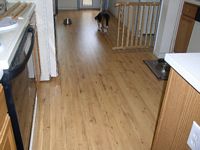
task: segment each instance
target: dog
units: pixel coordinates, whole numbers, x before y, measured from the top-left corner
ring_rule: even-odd
[[[96,22],[97,20],[98,27],[98,31],[107,32],[109,23],[110,16],[108,12],[106,11],[103,11],[99,12],[95,18]]]

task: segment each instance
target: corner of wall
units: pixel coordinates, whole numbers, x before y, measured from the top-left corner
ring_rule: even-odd
[[[53,10],[53,4],[47,0],[42,0],[44,1],[37,1],[36,4],[36,16],[38,35],[38,41],[40,52],[39,50],[40,55],[41,71],[41,81],[45,81],[50,80],[50,77],[53,72],[53,75],[57,74],[57,68],[56,55],[55,44],[54,29]]]
[[[157,58],[164,58],[165,57],[165,53],[161,53],[157,50],[154,50],[153,53]]]

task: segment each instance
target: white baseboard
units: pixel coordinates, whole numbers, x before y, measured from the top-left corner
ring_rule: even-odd
[[[50,79],[50,75],[49,74],[41,73],[40,81],[49,81]]]
[[[73,7],[75,8],[66,8],[62,7],[64,8],[58,8],[58,10],[78,10],[78,8]]]
[[[37,103],[38,105],[37,93],[36,95],[34,107],[33,118],[32,124],[31,135],[30,139],[29,150],[33,150],[33,143],[35,130],[35,126],[37,113],[37,105],[38,107]]]

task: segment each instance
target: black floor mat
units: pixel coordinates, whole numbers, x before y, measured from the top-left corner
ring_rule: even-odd
[[[159,59],[157,60],[144,60],[144,62],[150,69],[158,79],[163,80],[167,80],[169,75],[170,66],[163,60],[165,59]]]

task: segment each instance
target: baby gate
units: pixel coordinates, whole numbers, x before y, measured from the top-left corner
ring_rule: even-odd
[[[112,48],[115,50],[120,49],[124,49],[143,48],[152,48],[154,45],[155,37],[157,29],[158,24],[160,7],[160,3],[158,2],[120,2],[115,5],[117,7],[118,11],[117,39],[116,46]]]

